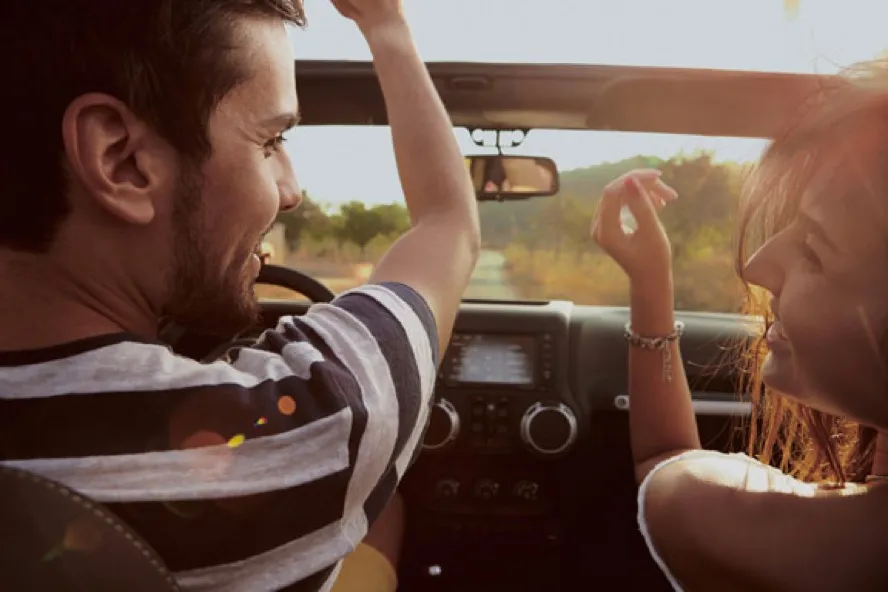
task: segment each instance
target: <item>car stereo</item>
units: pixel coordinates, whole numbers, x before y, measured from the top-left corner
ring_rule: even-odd
[[[527,390],[539,390],[549,384],[552,375],[553,353],[551,335],[498,333],[455,333],[445,356],[441,371],[443,382],[449,387],[493,388]]]

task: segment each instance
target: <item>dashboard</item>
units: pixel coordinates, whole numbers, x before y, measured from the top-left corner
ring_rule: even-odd
[[[433,405],[419,456],[400,486],[408,509],[406,538],[399,574],[399,590],[555,590],[573,588],[576,581],[592,580],[604,588],[667,590],[671,588],[653,563],[636,528],[636,488],[629,445],[627,372],[628,350],[623,334],[628,308],[579,306],[567,301],[545,302],[464,302],[439,370]],[[686,326],[681,346],[704,447],[721,450],[737,450],[751,407],[736,396],[738,375],[730,352],[750,339],[749,327],[740,316],[710,313],[677,313]],[[291,302],[264,301],[264,325],[270,327],[284,314],[301,314],[308,306]]]

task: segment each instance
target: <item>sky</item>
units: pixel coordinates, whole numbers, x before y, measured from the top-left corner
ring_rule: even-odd
[[[404,7],[422,57],[427,61],[463,61],[598,64],[707,68],[831,74],[848,65],[877,56],[888,48],[888,0],[800,0],[797,13],[787,14],[784,0],[404,0]],[[380,127],[320,128],[301,127],[289,134],[287,148],[302,187],[320,201],[331,203],[359,200],[371,203],[402,201],[388,130]],[[534,130],[516,152],[552,157],[562,171],[642,154],[667,158],[678,153],[707,149],[723,160],[755,160],[766,144],[759,140],[610,132]],[[289,32],[297,59],[370,60],[370,54],[355,24],[341,17],[327,0],[306,0],[308,27]],[[454,131],[465,153],[480,153],[464,130]]]

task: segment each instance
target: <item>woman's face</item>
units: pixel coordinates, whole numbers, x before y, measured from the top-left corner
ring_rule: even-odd
[[[888,371],[884,337],[888,331],[888,195],[877,195],[866,183],[859,169],[844,162],[820,173],[802,197],[798,213],[792,223],[770,239],[751,257],[744,272],[745,280],[769,290],[775,320],[766,337],[769,350],[762,371],[765,384],[783,394],[821,411],[850,418],[874,427],[888,428]]]

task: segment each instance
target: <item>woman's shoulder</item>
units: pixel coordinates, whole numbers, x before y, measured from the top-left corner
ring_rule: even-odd
[[[639,493],[642,497],[653,484],[667,480],[690,480],[707,484],[726,486],[749,492],[770,492],[793,493],[803,495],[814,495],[818,489],[817,485],[801,481],[779,470],[745,454],[737,452],[727,453],[710,450],[691,450],[661,461],[646,476],[641,485]]]
[[[773,582],[778,589],[874,589],[858,585],[870,581],[888,582],[888,568],[882,552],[888,540],[884,525],[888,487],[867,489],[855,484],[843,489],[802,482],[747,455],[695,450],[660,461],[646,476],[639,491],[638,518],[640,529],[653,557],[678,591],[682,580],[689,587],[729,589],[757,589],[761,582]],[[723,583],[739,579],[736,586],[726,588]]]

